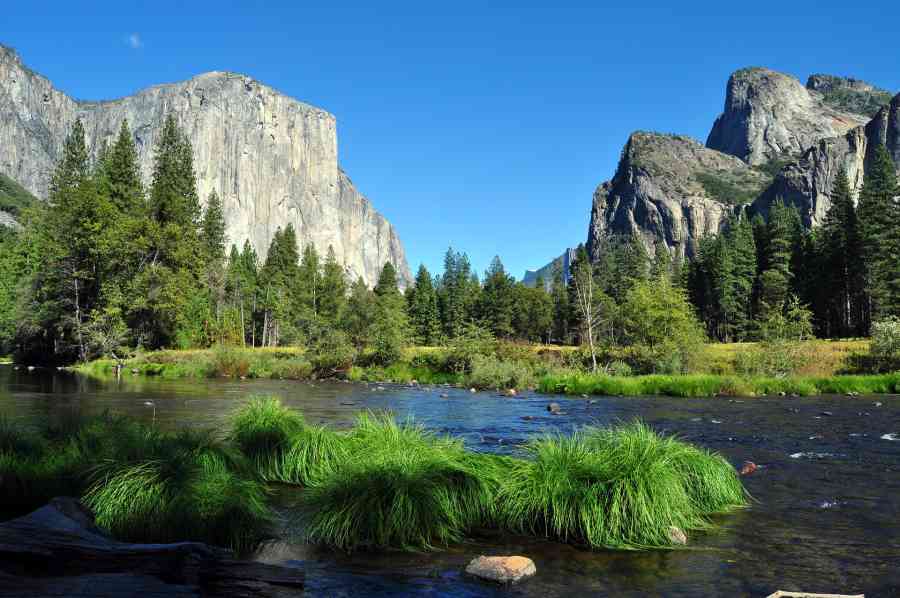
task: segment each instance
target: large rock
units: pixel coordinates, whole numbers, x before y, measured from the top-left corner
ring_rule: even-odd
[[[777,176],[774,182],[754,203],[754,210],[764,214],[778,197],[796,206],[807,226],[814,226],[821,223],[831,204],[830,198],[836,176],[842,169],[846,170],[854,193],[858,193],[862,186],[867,165],[871,162],[876,146],[885,145],[900,170],[900,93],[888,105],[880,109],[873,119],[864,126],[857,127],[840,136],[820,140],[809,149],[797,160],[786,165]]]
[[[737,158],[707,148],[689,137],[642,132],[631,135],[623,152],[614,178],[600,185],[594,194],[587,247],[592,259],[598,259],[603,237],[610,234],[639,235],[651,256],[656,241],[661,240],[678,255],[694,256],[700,238],[719,231],[730,216],[754,199],[771,182],[771,177],[760,170],[752,168]]]
[[[403,285],[411,279],[402,245],[392,225],[379,214],[339,168],[335,117],[326,111],[304,104],[244,75],[225,72],[209,72],[180,83],[158,85],[119,100],[92,102],[78,101],[55,89],[50,81],[27,68],[13,50],[0,46],[0,170],[39,197],[46,197],[50,174],[58,158],[65,138],[76,118],[82,118],[89,147],[94,154],[104,142],[112,142],[123,120],[127,119],[134,134],[141,168],[146,182],[151,178],[154,145],[166,115],[173,114],[192,142],[199,192],[204,201],[214,189],[223,200],[229,242],[241,245],[247,238],[263,257],[276,230],[293,222],[301,243],[313,243],[322,254],[331,246],[351,277],[361,276],[373,285],[385,261],[395,265]]]
[[[732,74],[728,82],[724,111],[716,120],[707,139],[707,147],[735,156],[752,165],[760,165],[772,161],[798,156],[823,138],[839,136],[869,120],[871,114],[851,112],[855,109],[870,110],[868,106],[862,108],[851,102],[842,102],[840,93],[834,90],[845,90],[853,85],[849,81],[834,77],[827,80],[821,74],[810,81],[810,88],[804,87],[795,77],[763,68],[754,67],[739,70]],[[867,93],[858,88],[857,93],[865,97]]]
[[[169,544],[132,544],[115,541],[102,534],[94,525],[92,516],[74,498],[57,498],[46,506],[26,516],[0,524],[0,596],[103,596],[107,597],[156,596],[226,596],[235,597],[300,595],[304,586],[304,571],[294,568],[236,560],[229,551],[195,542],[184,542]]]
[[[484,580],[504,584],[514,584],[536,574],[536,568],[534,563],[531,559],[521,556],[479,556],[471,561],[466,568],[466,573]]]

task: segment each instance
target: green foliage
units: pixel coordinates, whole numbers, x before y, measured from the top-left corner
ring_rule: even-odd
[[[515,281],[505,270],[499,256],[495,256],[485,274],[484,280],[480,297],[479,312],[483,324],[498,338],[510,338],[513,333],[513,321],[515,310]]]
[[[784,377],[795,374],[810,363],[814,358],[807,347],[801,343],[780,338],[761,342],[745,349],[737,354],[735,360],[735,370],[738,374],[752,376]]]
[[[422,345],[432,345],[439,341],[441,336],[441,326],[438,296],[432,277],[424,265],[420,265],[415,280],[414,286],[408,289],[406,293],[411,332],[415,341]]]
[[[20,185],[16,182],[5,175],[0,174],[0,211],[4,211],[16,216],[21,214],[27,209],[35,205],[37,199]]]
[[[518,462],[507,472],[498,497],[505,525],[514,530],[596,548],[647,548],[672,546],[672,527],[687,531],[709,528],[708,515],[733,509],[746,504],[743,490],[734,470],[725,460],[669,438],[660,437],[639,422],[613,430],[586,428],[571,437],[551,436],[530,443],[526,448],[532,459]]]
[[[450,342],[445,359],[445,366],[447,370],[459,373],[468,373],[472,371],[473,363],[477,357],[492,356],[497,348],[496,340],[489,330],[473,324],[469,324],[461,329],[461,333]]]
[[[340,330],[330,330],[321,335],[310,349],[310,358],[316,372],[326,376],[331,376],[339,372],[345,371],[351,367],[356,356],[356,352],[346,335]]]
[[[643,282],[637,282],[628,293],[621,309],[623,334],[630,351],[629,364],[636,370],[643,373],[685,373],[691,368],[705,340],[703,333],[690,305],[682,290],[674,286],[665,277]]]
[[[880,90],[865,91],[839,86],[833,86],[824,91],[823,98],[826,103],[840,110],[873,117],[881,109],[891,103],[892,95],[888,92]]]
[[[504,360],[497,357],[475,354],[471,361],[471,371],[467,379],[470,386],[477,388],[508,389],[523,389],[533,387],[536,381],[536,377],[533,368],[529,363],[519,360]]]
[[[761,185],[754,179],[733,179],[721,173],[715,173],[697,173],[695,177],[709,196],[716,201],[729,205],[742,205],[751,203],[765,187],[765,183]]]
[[[862,249],[865,262],[866,290],[871,302],[871,320],[877,320],[891,315],[900,316],[900,229],[897,225],[900,220],[900,204],[895,199],[900,193],[896,173],[896,168],[889,152],[882,144],[875,149],[871,163],[866,170],[864,183],[859,195],[858,212]]]

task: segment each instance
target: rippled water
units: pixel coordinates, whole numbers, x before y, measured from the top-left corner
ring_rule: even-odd
[[[900,597],[900,439],[900,398],[896,396],[749,399],[597,398],[593,400],[528,395],[520,398],[503,398],[491,393],[472,394],[458,389],[264,381],[166,381],[125,379],[121,382],[98,382],[63,373],[19,370],[0,365],[0,413],[36,421],[97,413],[109,409],[168,426],[219,426],[234,407],[252,394],[276,394],[312,421],[347,427],[360,409],[390,409],[402,417],[408,414],[432,429],[461,437],[474,450],[512,453],[531,436],[548,431],[641,418],[655,428],[721,452],[736,466],[748,459],[762,466],[744,482],[756,500],[747,510],[722,518],[719,531],[691,536],[691,549],[665,552],[590,552],[551,542],[495,535],[480,538],[439,553],[420,554],[340,555],[301,544],[286,531],[283,539],[263,549],[257,558],[274,561],[301,560],[308,574],[307,596],[369,596],[408,595],[453,596],[765,596],[778,589]],[[477,554],[521,554],[534,558],[539,575],[519,586],[506,590],[477,583],[461,574],[466,563]],[[290,514],[291,491],[283,490],[277,499],[281,509]],[[561,403],[565,414],[552,417],[545,409],[550,399]]]

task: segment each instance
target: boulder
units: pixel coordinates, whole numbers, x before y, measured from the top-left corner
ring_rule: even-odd
[[[466,568],[466,573],[484,580],[504,584],[513,584],[537,574],[534,562],[530,559],[522,556],[479,556],[471,561]]]
[[[0,596],[105,596],[109,597],[154,596],[280,596],[288,592],[303,592],[304,572],[299,569],[239,560],[228,550],[196,542],[181,542],[169,544],[135,544],[116,541],[106,536],[95,526],[92,514],[73,498],[55,498],[47,505],[25,516],[0,524]]]
[[[673,545],[686,545],[688,541],[687,537],[684,531],[678,527],[674,526],[670,526],[668,532],[668,536]]]
[[[552,414],[557,414],[561,412],[561,408],[559,404],[555,402],[552,402],[547,405],[547,411],[551,413]]]

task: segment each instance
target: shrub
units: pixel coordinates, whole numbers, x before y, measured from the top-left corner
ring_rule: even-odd
[[[447,352],[445,364],[448,371],[459,373],[467,373],[471,372],[473,360],[476,356],[490,356],[495,354],[497,343],[490,331],[474,324],[467,324],[461,334],[451,341]]]
[[[474,355],[471,362],[471,372],[467,379],[469,384],[478,388],[490,388],[499,389],[532,387],[535,383],[535,376],[532,368],[528,363],[520,361],[504,360],[491,356]]]
[[[616,360],[609,363],[606,367],[608,373],[613,376],[627,377],[632,375],[633,371],[629,364],[621,360]]]
[[[319,337],[310,350],[312,366],[318,375],[330,376],[348,370],[353,364],[356,353],[346,334],[337,330],[329,330]]]
[[[734,366],[736,372],[743,375],[784,377],[796,373],[805,367],[812,361],[813,357],[808,347],[802,343],[779,340],[765,341],[753,346],[749,346],[736,353]]]

